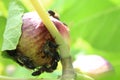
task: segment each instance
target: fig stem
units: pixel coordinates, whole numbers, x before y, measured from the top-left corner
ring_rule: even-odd
[[[46,12],[41,2],[39,1],[41,0],[30,0],[33,6],[37,12],[39,16],[42,20],[48,30],[52,36],[54,38],[55,38],[56,43],[60,45],[59,47],[60,55],[61,59],[62,57],[61,61],[63,70],[62,68],[62,80],[73,80],[74,78],[74,71],[71,58],[70,54],[70,50],[69,41],[68,40],[70,39],[63,38],[53,23],[50,19],[49,14],[48,16],[47,10]]]

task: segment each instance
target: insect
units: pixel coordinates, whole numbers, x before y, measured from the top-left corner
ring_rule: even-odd
[[[50,10],[48,10],[48,12],[50,15],[51,16],[59,20],[60,20],[58,16],[56,15],[54,11]]]
[[[48,12],[50,15],[51,16],[57,19],[58,20],[60,20],[60,18],[56,15],[54,11],[50,10],[48,10]],[[67,24],[63,22],[63,24],[67,26]]]
[[[42,67],[32,73],[32,76],[37,76],[44,72],[45,71],[45,67]]]
[[[54,57],[56,53],[55,54],[57,47],[58,49],[58,45],[57,45],[53,42],[49,40],[48,39],[43,47],[42,51],[43,51],[46,56]]]
[[[45,65],[33,72],[32,75],[35,76],[39,75],[44,72],[46,71],[47,72],[53,72],[53,70],[55,70],[57,66],[58,63],[57,62],[53,60],[52,64],[48,67],[46,66],[48,65]]]
[[[28,57],[26,56],[22,56],[18,58],[23,64],[24,65],[26,66],[24,67],[31,69],[35,69],[35,67],[32,60]]]
[[[59,56],[57,51],[56,50],[58,47],[58,45],[53,42],[49,40],[47,40],[43,47],[42,51],[43,51],[46,56],[44,57],[52,57],[52,59],[51,63],[47,65],[43,65],[43,66],[32,73],[33,76],[37,76],[37,75],[41,74],[41,73],[46,71],[47,72],[53,72],[53,70],[55,70],[58,64],[59,59],[60,61],[60,56]]]
[[[29,69],[31,69],[35,71],[31,74],[34,76],[37,76],[44,72],[52,72],[56,69],[58,61],[60,60],[60,57],[57,51],[58,45],[54,42],[50,40],[47,40],[45,44],[43,45],[42,50],[42,51],[45,55],[45,57],[51,57],[52,59],[50,63],[48,64],[42,65],[39,67],[37,67],[35,66],[33,61],[28,57],[23,55],[19,52],[18,53],[17,49],[13,50],[7,50],[8,55],[12,57],[14,61],[16,61],[19,65],[24,66]]]
[[[31,61],[28,57],[24,56],[17,52],[17,50],[7,50],[8,54],[8,55],[12,57],[14,61],[16,61],[19,65],[24,66],[27,68],[32,69],[36,68],[35,67],[32,61],[32,59]]]

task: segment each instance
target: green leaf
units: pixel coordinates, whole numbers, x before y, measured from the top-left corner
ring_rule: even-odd
[[[0,50],[1,50],[3,38],[3,34],[6,22],[6,18],[2,16],[0,16]]]
[[[81,73],[77,73],[77,75],[75,79],[76,80],[95,80],[87,75]]]
[[[2,0],[0,0],[0,16],[2,16],[6,17],[7,15],[7,11],[4,4]]]
[[[77,40],[81,38],[89,42],[94,48],[105,51],[114,52],[120,52],[120,37],[119,39],[120,31],[120,21],[119,23],[120,15],[120,6],[113,1],[109,0],[69,0],[64,0],[66,1],[61,1],[61,5],[62,5],[60,8],[59,4],[54,4],[53,9],[58,10],[58,13],[59,11],[61,16],[62,21],[66,22],[70,27],[70,28],[72,43],[76,42]],[[60,2],[60,0],[59,0],[55,3]]]
[[[77,53],[82,54],[88,54],[88,53],[95,54],[104,56],[112,65],[115,71],[115,76],[113,75],[108,78],[104,78],[104,80],[115,80],[120,79],[120,75],[119,77],[120,71],[120,62],[119,64],[120,58],[119,60],[120,54],[120,37],[119,39],[120,33],[120,21],[119,23],[120,17],[120,0],[56,0],[55,4],[51,7],[54,10],[59,13],[60,13],[60,16],[61,20],[65,22],[70,28],[71,37],[71,41],[72,45],[71,44],[72,55],[74,55],[74,57]],[[112,77],[115,78],[115,79],[110,78]],[[88,52],[87,53],[83,53],[86,52]],[[92,44],[92,48],[91,46]]]
[[[22,16],[24,11],[23,8],[18,4],[20,3],[16,1],[18,0],[12,0],[12,2],[10,4],[8,12],[9,15],[8,16],[6,27],[5,29],[3,42],[2,51],[7,50],[11,50],[16,49],[16,47],[18,43],[21,33],[22,20]]]

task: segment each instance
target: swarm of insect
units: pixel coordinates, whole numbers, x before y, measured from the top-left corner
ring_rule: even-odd
[[[60,45],[55,42],[55,37],[54,39],[44,25],[36,12],[28,12],[30,13],[25,13],[22,18],[23,22],[22,29],[22,33],[18,44],[16,49],[14,50],[9,50],[7,51],[8,53],[14,60],[15,61],[22,66],[26,67],[26,68],[34,70],[35,71],[31,74],[34,76],[40,75],[41,73],[46,72],[53,72],[55,70],[60,59],[60,57],[58,53],[58,48]],[[55,25],[58,30],[61,34],[63,36],[69,36],[69,31],[67,27],[60,21],[58,17],[56,17],[54,12],[50,10],[51,11],[48,11],[51,20]]]

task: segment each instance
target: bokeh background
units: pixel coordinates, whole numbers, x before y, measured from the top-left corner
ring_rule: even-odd
[[[60,20],[66,23],[70,29],[71,39],[71,53],[73,60],[73,62],[76,61],[76,58],[81,55],[97,55],[102,57],[108,61],[111,64],[112,68],[112,75],[108,77],[105,77],[104,80],[118,80],[120,79],[119,74],[120,76],[120,0],[41,0],[46,9],[47,10],[51,10],[55,11],[60,18]],[[31,71],[24,68],[20,66],[13,61],[9,59],[3,58],[5,57],[0,56],[0,75],[14,77],[23,77],[28,78],[32,77],[31,75]],[[0,49],[2,46],[3,33],[4,31],[8,14],[9,2],[12,0],[0,0]],[[57,70],[54,72],[50,74],[49,73],[45,73],[38,77],[48,77],[46,78],[56,77],[61,74],[61,69],[60,71],[61,66],[59,65]],[[29,1],[30,0],[20,0],[22,6],[24,6],[26,12],[32,11],[34,10],[32,6]],[[99,59],[98,61],[95,62],[99,62]]]

